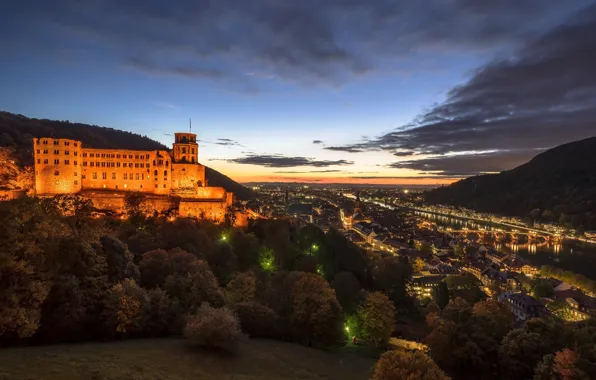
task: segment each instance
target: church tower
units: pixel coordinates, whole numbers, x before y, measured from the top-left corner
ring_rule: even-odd
[[[196,134],[188,133],[175,133],[175,142],[173,145],[173,155],[174,163],[187,163],[194,164],[198,162],[198,144],[196,141]]]

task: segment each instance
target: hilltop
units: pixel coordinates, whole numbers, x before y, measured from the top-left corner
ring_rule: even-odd
[[[170,148],[146,136],[110,128],[67,121],[59,121],[44,119],[29,118],[25,116],[0,111],[0,146],[13,146],[16,150],[16,158],[24,165],[33,165],[32,138],[37,137],[56,137],[73,139],[81,141],[89,147],[111,149],[157,150],[162,149],[169,150]],[[226,191],[233,192],[237,199],[245,200],[255,197],[252,191],[212,168],[206,167],[206,177],[210,185],[224,187]]]
[[[447,186],[435,189],[426,193],[425,198],[426,202],[462,206],[479,211],[521,217],[546,222],[557,222],[568,227],[588,230],[596,228],[596,136],[586,139],[558,146],[541,153],[528,162],[514,169],[495,174],[471,177]]]

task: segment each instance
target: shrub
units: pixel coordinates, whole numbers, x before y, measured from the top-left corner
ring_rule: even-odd
[[[385,346],[394,329],[394,323],[395,309],[393,304],[387,296],[380,292],[375,292],[368,295],[364,304],[359,311],[360,317],[363,323],[362,327],[364,338],[374,343],[378,346]]]
[[[253,300],[255,296],[256,287],[256,283],[255,279],[251,274],[245,273],[234,273],[231,280],[228,283],[226,287],[226,294],[228,301],[232,304],[243,302],[247,302]]]
[[[205,303],[203,303],[195,314],[188,317],[186,325],[184,329],[184,336],[194,344],[201,346],[220,348],[226,351],[233,352],[237,351],[240,342],[244,337],[240,329],[240,324],[236,316],[227,307],[219,308],[214,308]]]
[[[279,316],[270,308],[255,301],[237,303],[234,308],[242,327],[242,331],[249,335],[250,337],[271,338],[277,338],[281,336],[280,320]]]
[[[146,292],[136,284],[134,280],[126,279],[115,285],[109,290],[104,303],[104,310],[103,315],[105,324],[107,329],[110,334],[119,333],[125,333],[133,331],[139,331],[144,328],[142,325],[143,320],[141,311],[148,300]]]
[[[372,380],[394,380],[398,379],[419,380],[449,380],[450,378],[438,367],[434,361],[425,354],[419,351],[410,352],[403,350],[394,350],[383,353],[376,365]]]

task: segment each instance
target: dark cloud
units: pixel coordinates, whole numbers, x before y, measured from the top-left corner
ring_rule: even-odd
[[[414,160],[401,161],[390,164],[389,167],[403,169],[411,169],[423,172],[425,174],[431,174],[436,176],[465,177],[485,173],[494,173],[513,168],[526,162],[542,151],[540,150],[531,150],[509,151],[502,151],[444,156]]]
[[[354,162],[345,160],[317,160],[312,158],[300,157],[288,157],[280,155],[248,155],[250,156],[233,159],[227,159],[225,161],[240,164],[245,164],[276,168],[297,167],[326,167],[340,165],[350,165]]]
[[[218,138],[213,144],[224,146],[233,146],[244,147],[244,146],[237,142],[231,139],[225,138]]]
[[[466,50],[492,50],[513,44],[522,37],[536,35],[565,15],[589,1],[527,0],[476,1],[472,0],[430,0],[422,2],[387,0],[364,1],[358,0],[252,0],[150,0],[139,2],[112,0],[53,0],[23,0],[6,4],[0,15],[0,35],[11,35],[7,40],[16,49],[25,49],[53,57],[58,49],[68,49],[76,54],[85,54],[91,50],[105,59],[111,59],[144,72],[220,80],[224,77],[240,80],[248,73],[266,71],[274,77],[293,82],[341,84],[355,75],[377,70],[395,70],[396,62],[416,52]],[[21,25],[30,25],[25,31]]]
[[[435,158],[395,162],[394,167],[422,170],[429,168],[447,173],[455,173],[463,175],[508,169],[532,157],[538,150],[596,135],[596,53],[596,5],[592,5],[573,16],[568,21],[540,37],[533,39],[520,48],[509,58],[493,61],[475,72],[468,82],[451,90],[446,101],[418,117],[413,123],[379,137],[345,146],[327,148],[338,151],[357,152],[376,150],[386,150],[399,157],[404,152],[431,155]],[[494,161],[494,154],[473,154],[453,157],[452,153],[482,152],[499,151],[498,163]]]
[[[357,153],[366,151],[371,150],[370,146],[366,145],[362,146],[363,147],[356,145],[349,145],[347,146],[329,146],[324,148],[324,149],[334,151],[339,151],[353,153]]]
[[[316,144],[321,144],[324,142],[321,140],[313,140],[313,142],[311,143]]]

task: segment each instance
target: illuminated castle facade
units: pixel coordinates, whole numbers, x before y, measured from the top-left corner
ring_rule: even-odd
[[[144,193],[152,209],[159,212],[177,210],[180,216],[189,216],[204,217],[219,221],[223,220],[227,208],[233,204],[233,194],[220,187],[209,187],[205,178],[205,167],[198,163],[198,144],[194,133],[176,133],[172,151],[160,150],[146,151],[142,150],[100,149],[86,147],[79,141],[66,139],[46,138],[34,138],[35,186],[36,193],[41,196],[50,196],[58,194],[79,193],[91,199],[96,208],[119,212],[123,212],[125,195],[131,191]]]

